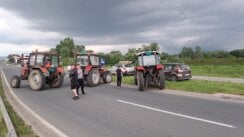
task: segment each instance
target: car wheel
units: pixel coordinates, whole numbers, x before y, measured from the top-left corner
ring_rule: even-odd
[[[170,75],[170,80],[173,81],[178,81],[178,79],[176,75],[172,75],[171,77]]]

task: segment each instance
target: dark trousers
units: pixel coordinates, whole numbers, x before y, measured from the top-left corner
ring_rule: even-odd
[[[117,77],[117,86],[121,87],[119,86],[121,86],[122,77],[118,76]]]
[[[78,79],[77,84],[77,94],[79,90],[79,88],[81,88],[81,92],[84,94],[85,93],[84,90],[84,83],[83,79]]]

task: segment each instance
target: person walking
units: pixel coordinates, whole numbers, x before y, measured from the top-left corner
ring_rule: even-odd
[[[85,94],[84,89],[84,83],[83,76],[83,72],[80,65],[78,63],[77,65],[78,78],[77,85],[77,93],[79,96],[79,88],[81,88],[82,95],[83,94]]]
[[[71,89],[73,93],[73,95],[72,99],[75,100],[79,99],[79,97],[77,93],[77,85],[78,75],[76,67],[73,63],[71,66],[71,70],[69,74],[70,81],[71,85]]]
[[[117,80],[117,84],[118,88],[121,88],[121,83],[123,74],[121,68],[121,66],[117,66],[119,67],[116,69]]]

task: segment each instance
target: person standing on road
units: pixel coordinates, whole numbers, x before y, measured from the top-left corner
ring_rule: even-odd
[[[71,85],[71,89],[73,93],[73,98],[72,96],[73,100],[75,100],[79,99],[79,97],[77,93],[77,85],[78,75],[77,71],[76,66],[72,64],[71,66],[71,70],[69,74],[70,81]]]
[[[119,67],[116,69],[117,80],[117,84],[118,88],[121,88],[121,83],[123,74],[121,68],[121,66],[117,66]]]
[[[85,94],[84,89],[84,83],[83,76],[83,72],[80,65],[78,63],[77,65],[78,78],[77,87],[77,93],[79,96],[79,88],[81,88],[82,95],[83,94]]]

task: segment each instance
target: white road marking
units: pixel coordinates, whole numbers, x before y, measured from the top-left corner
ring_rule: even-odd
[[[195,117],[182,114],[177,113],[164,110],[163,110],[156,108],[151,107],[138,104],[122,100],[116,100],[119,102],[135,106],[151,110],[160,112],[168,114],[177,116],[189,119],[200,121],[208,123],[217,125],[230,128],[236,128],[236,126],[231,125],[222,123],[209,120]]]

